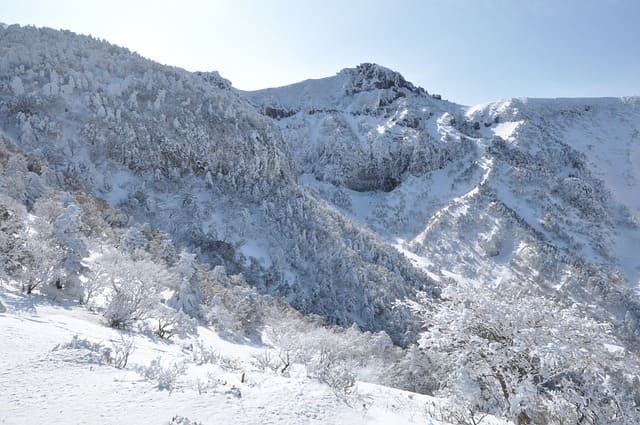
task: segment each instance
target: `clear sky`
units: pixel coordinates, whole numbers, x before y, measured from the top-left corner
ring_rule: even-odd
[[[0,22],[61,28],[106,39],[160,62],[192,70],[217,70],[238,88],[253,89],[284,85],[306,79],[333,75],[341,69],[365,62],[375,62],[400,72],[410,81],[455,102],[473,104],[514,96],[544,97],[640,95],[640,0],[420,0],[410,1],[346,0],[153,0],[0,0]]]

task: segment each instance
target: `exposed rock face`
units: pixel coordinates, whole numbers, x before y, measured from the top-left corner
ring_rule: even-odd
[[[415,86],[409,82],[399,73],[388,69],[373,63],[364,63],[359,65],[354,69],[346,69],[341,72],[351,75],[351,83],[345,89],[345,95],[351,95],[367,91],[392,89],[402,97],[403,95],[401,89],[404,89],[410,92],[418,94],[428,94],[425,90]]]

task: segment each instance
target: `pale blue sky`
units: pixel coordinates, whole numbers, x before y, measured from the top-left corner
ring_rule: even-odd
[[[177,0],[169,1],[97,0],[0,0],[0,22],[61,28],[96,36],[127,47],[159,62],[194,70],[217,70],[240,89],[254,89],[288,84],[304,79],[334,75],[338,70],[365,62],[375,62],[401,72],[407,79],[453,101],[472,104],[514,96],[546,97],[640,95],[640,0],[426,0],[418,1],[332,0],[221,0],[217,1]]]

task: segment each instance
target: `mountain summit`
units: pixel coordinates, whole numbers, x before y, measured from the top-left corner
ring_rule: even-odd
[[[353,94],[363,91],[369,91],[377,89],[394,89],[396,90],[405,89],[411,92],[427,94],[425,90],[417,87],[408,81],[399,73],[373,63],[363,63],[354,68],[347,68],[339,72],[350,76],[351,80],[350,87],[346,88],[346,95]]]

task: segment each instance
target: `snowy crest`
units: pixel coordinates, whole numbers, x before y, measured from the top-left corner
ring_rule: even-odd
[[[409,82],[399,73],[374,63],[363,63],[354,68],[348,68],[341,71],[338,75],[343,74],[348,76],[349,80],[345,85],[345,94],[351,95],[362,92],[377,90],[392,89],[396,90],[405,89],[414,93],[428,94],[425,90],[415,86]]]

